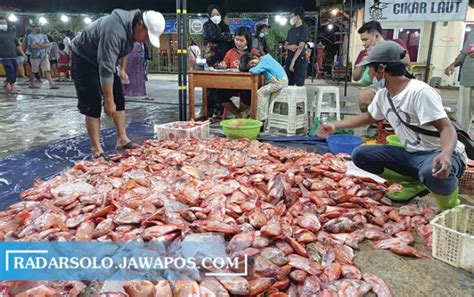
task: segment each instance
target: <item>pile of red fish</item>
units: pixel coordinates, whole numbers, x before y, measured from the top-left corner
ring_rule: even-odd
[[[347,175],[344,156],[327,154],[321,155],[300,151],[280,148],[256,141],[211,138],[207,140],[146,141],[143,146],[118,156],[118,162],[82,161],[48,181],[38,181],[21,195],[24,201],[14,204],[0,214],[0,241],[159,241],[170,243],[180,243],[187,234],[214,232],[224,235],[227,243],[226,252],[233,257],[251,259],[247,276],[219,277],[204,277],[200,274],[192,274],[185,280],[133,281],[124,283],[118,291],[102,291],[102,296],[290,296],[362,296],[372,290],[377,296],[392,296],[386,283],[377,276],[361,272],[354,260],[354,251],[364,239],[373,240],[373,248],[386,249],[403,256],[428,257],[412,247],[414,242],[412,231],[416,230],[425,240],[428,246],[431,242],[431,228],[428,222],[437,214],[434,209],[413,205],[394,208],[384,194],[398,186],[378,183],[374,180]],[[76,296],[92,284],[82,282],[0,282],[0,292],[12,296]]]

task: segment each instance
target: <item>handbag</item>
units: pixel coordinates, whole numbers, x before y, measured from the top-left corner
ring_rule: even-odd
[[[469,159],[474,159],[474,142],[466,131],[464,131],[456,121],[452,119],[450,119],[456,131],[458,140],[464,144],[466,153]],[[395,107],[391,97],[387,91],[388,102],[389,100],[390,105],[400,121],[407,127],[412,130],[418,133],[434,137],[440,137],[440,133],[437,131],[427,130],[410,124],[406,122],[402,119],[398,113],[397,109]]]

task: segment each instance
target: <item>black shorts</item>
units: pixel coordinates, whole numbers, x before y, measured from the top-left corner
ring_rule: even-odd
[[[53,60],[50,60],[50,64],[53,65],[57,65],[58,63],[59,62],[55,59],[51,59]]]
[[[99,72],[98,67],[74,53],[72,55],[71,71],[74,78],[74,82],[78,99],[78,108],[81,114],[96,118],[100,118],[102,110],[103,100],[102,91],[100,83]],[[114,101],[116,105],[116,111],[123,111],[125,108],[125,100],[122,85],[119,76],[115,73],[114,75],[113,90]]]

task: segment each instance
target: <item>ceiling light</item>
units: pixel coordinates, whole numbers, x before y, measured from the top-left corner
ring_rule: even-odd
[[[61,14],[60,20],[65,23],[69,22],[69,20],[70,20],[68,16],[63,14],[62,16]]]
[[[93,20],[89,17],[85,17],[84,20],[83,20],[86,25],[90,24],[92,21]]]
[[[328,26],[328,30],[331,31],[334,29],[334,25],[333,24],[329,24]]]
[[[338,14],[338,9],[334,8],[336,9],[332,9],[331,13],[334,17],[335,16]]]
[[[47,20],[45,17],[41,16],[38,20],[41,25],[43,25],[49,22]]]
[[[16,22],[18,19],[16,15],[12,13],[12,14],[9,15],[8,20],[11,22]]]
[[[285,26],[288,20],[286,19],[288,18],[282,17],[281,17],[279,21],[280,25]]]

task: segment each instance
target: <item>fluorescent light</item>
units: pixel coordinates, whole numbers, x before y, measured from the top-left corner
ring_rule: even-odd
[[[333,24],[329,24],[328,26],[328,30],[332,31],[334,27],[334,25]]]
[[[41,25],[43,25],[49,22],[47,20],[45,17],[41,16],[38,20]]]
[[[85,17],[84,20],[83,20],[86,25],[90,24],[92,21],[93,20],[89,17]]]
[[[398,31],[403,32],[405,30],[402,28]]]
[[[62,14],[64,15],[61,15],[60,20],[65,23],[69,22],[70,18],[66,15]]]
[[[279,23],[281,18],[281,16],[280,15],[276,15],[274,19],[276,20],[274,21]]]
[[[406,34],[410,34],[410,31],[406,31]]]
[[[279,20],[280,25],[284,26],[285,24],[286,26],[287,20],[288,22],[287,18],[283,17],[282,16]]]
[[[11,22],[16,22],[18,19],[16,15],[12,13],[12,14],[9,15],[8,20]]]

